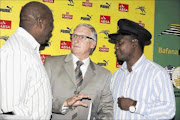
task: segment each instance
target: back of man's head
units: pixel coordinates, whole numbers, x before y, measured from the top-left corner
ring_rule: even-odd
[[[38,2],[32,1],[34,2],[30,2],[28,3],[24,6],[23,7],[20,14],[20,22],[19,26],[22,27],[29,32],[30,30],[31,32],[32,27],[35,25],[38,18],[42,18],[42,19],[51,14],[52,14],[50,10],[45,4]]]

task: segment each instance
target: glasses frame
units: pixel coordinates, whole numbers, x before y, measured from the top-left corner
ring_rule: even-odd
[[[82,40],[88,38],[86,39],[90,39],[94,41],[96,41],[94,39],[88,36],[84,35],[71,34],[70,33],[70,38],[72,41],[73,37],[71,36],[75,35],[75,38],[79,38],[77,37],[81,38]],[[81,36],[82,37],[80,37],[80,36]]]

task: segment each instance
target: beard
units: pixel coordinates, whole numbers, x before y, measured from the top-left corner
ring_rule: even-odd
[[[117,51],[115,51],[115,53],[117,60],[118,64],[121,65],[124,63],[124,60],[119,59],[118,56]]]
[[[123,60],[117,60],[119,65],[121,65],[125,62]]]
[[[50,45],[47,43],[43,43],[45,44],[42,44],[40,45],[45,47]]]
[[[46,42],[41,44],[41,46],[45,47],[48,46],[49,47],[51,43],[47,41]]]
[[[40,51],[45,49],[45,47],[48,47],[52,44],[49,42],[45,42],[47,43],[40,44]]]

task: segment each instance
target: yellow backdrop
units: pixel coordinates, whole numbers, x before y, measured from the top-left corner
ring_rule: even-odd
[[[86,23],[90,24],[94,26],[98,34],[98,41],[97,46],[95,51],[91,57],[92,61],[108,69],[112,72],[118,69],[116,63],[116,58],[114,52],[114,45],[109,43],[107,36],[110,33],[115,33],[117,30],[117,21],[121,18],[126,18],[134,21],[142,25],[152,33],[154,39],[154,14],[155,0],[139,0],[141,1],[135,0],[35,0],[41,2],[49,6],[53,13],[54,17],[54,29],[52,38],[50,39],[51,45],[41,52],[42,56],[42,59],[47,56],[67,54],[70,53],[70,38],[69,34],[72,33],[74,28],[80,23]],[[6,38],[10,37],[15,31],[19,25],[19,14],[21,9],[25,4],[32,0],[1,0],[0,3],[0,48],[5,42]],[[153,47],[154,41],[152,38],[152,45],[145,47],[144,53],[147,58],[151,60],[153,59]]]

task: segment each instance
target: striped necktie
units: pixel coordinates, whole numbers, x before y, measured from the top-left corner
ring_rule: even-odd
[[[80,69],[81,65],[85,64],[81,61],[78,61],[76,62],[77,66],[75,70],[76,81],[77,87],[77,92],[79,95],[81,85],[82,85],[83,80],[82,73]],[[77,112],[78,112],[76,107],[73,111],[72,120],[78,120]]]
[[[85,64],[81,61],[77,61],[76,65],[77,63],[77,66],[75,70],[76,79],[77,87],[77,92],[79,93],[80,92],[80,88],[82,84],[83,79],[81,70],[80,69],[81,65]]]

